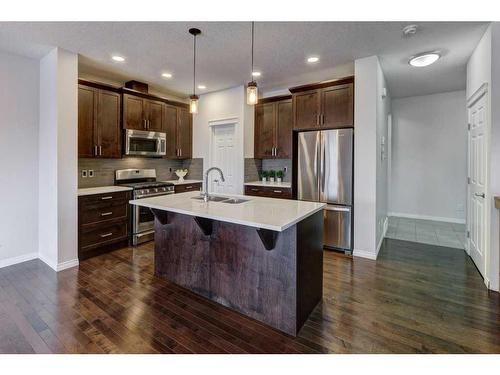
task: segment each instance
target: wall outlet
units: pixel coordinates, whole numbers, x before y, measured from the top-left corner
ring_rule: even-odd
[[[94,176],[94,170],[88,170],[88,177],[93,178]]]
[[[87,170],[83,169],[82,171],[81,169],[81,177],[83,178],[87,178],[88,175]]]
[[[287,173],[288,168],[285,166],[283,168],[284,173]]]

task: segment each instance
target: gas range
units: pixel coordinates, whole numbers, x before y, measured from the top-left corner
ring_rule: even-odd
[[[131,187],[133,190],[133,199],[139,199],[163,195],[174,194],[174,184],[166,182],[156,181],[156,169],[126,169],[115,171],[115,185]],[[134,245],[154,239],[154,217],[150,209],[137,206],[131,206],[132,214],[132,241]]]

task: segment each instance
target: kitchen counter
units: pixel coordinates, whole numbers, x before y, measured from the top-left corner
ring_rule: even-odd
[[[274,187],[291,188],[291,183],[289,182],[275,182],[265,181],[267,182],[259,181],[255,181],[251,182],[247,182],[243,184],[246,186],[257,186],[270,187]]]
[[[130,201],[131,204],[192,216],[210,219],[281,232],[324,208],[327,204],[321,203],[260,197],[252,196],[231,196],[247,200],[247,202],[235,204],[231,204],[211,201],[206,203],[202,200],[196,200],[191,198],[199,196],[199,192],[189,192],[179,194],[154,197]]]
[[[101,187],[83,188],[79,188],[78,191],[78,196],[92,195],[97,194],[104,194],[117,192],[128,191],[132,190],[132,188],[123,186],[103,186]]]
[[[203,183],[203,181],[202,180],[190,179],[185,179],[184,181],[174,180],[168,180],[163,182],[166,182],[171,183],[175,185],[194,184],[197,183]]]
[[[134,205],[149,207],[155,216],[154,268],[156,277],[165,279],[195,293],[291,335],[297,334],[322,297],[323,259],[323,208],[325,204],[319,203],[261,197],[237,196],[249,201],[236,204],[190,199],[200,195],[197,191],[129,201]]]

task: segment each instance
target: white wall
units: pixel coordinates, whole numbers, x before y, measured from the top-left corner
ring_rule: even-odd
[[[211,135],[210,122],[233,118],[236,118],[238,122],[235,133],[238,157],[236,170],[239,174],[235,179],[235,183],[238,193],[243,193],[244,167],[244,156],[251,155],[246,157],[253,157],[253,107],[247,106],[246,101],[246,91],[244,85],[232,88],[199,96],[199,113],[194,115],[193,124],[193,158],[204,158],[203,166],[205,170],[213,166],[208,163],[209,158]]]
[[[0,52],[0,157],[2,168],[0,175],[0,206],[2,210],[0,217],[0,267],[35,258],[38,252],[38,116],[39,94],[39,61]]]
[[[465,222],[467,162],[467,128],[465,90],[429,95],[394,99],[392,103],[393,124],[392,128],[391,193],[390,201],[391,216],[410,216],[454,222]]]
[[[77,80],[78,76],[77,55],[61,49],[56,48],[40,61],[40,109],[39,154],[39,257],[56,271],[78,264],[77,253]]]

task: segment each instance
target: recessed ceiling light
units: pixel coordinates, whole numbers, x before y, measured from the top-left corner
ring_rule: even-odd
[[[112,57],[112,61],[113,60],[117,62],[124,62],[125,60],[125,58],[121,56],[117,55],[113,55]]]
[[[313,56],[308,58],[307,57],[307,62],[310,63],[315,63],[319,61],[319,57]]]
[[[163,73],[160,75],[164,78],[172,78],[172,74],[170,73]]]
[[[409,65],[416,67],[423,67],[428,66],[432,64],[437,61],[440,57],[440,53],[438,52],[424,52],[426,53],[421,53],[411,57],[409,61]]]
[[[253,71],[255,72],[252,72],[252,76],[255,77],[260,77],[261,75],[261,73],[257,71]]]
[[[203,90],[201,89],[206,89],[206,86],[204,85],[198,85],[198,89]]]

